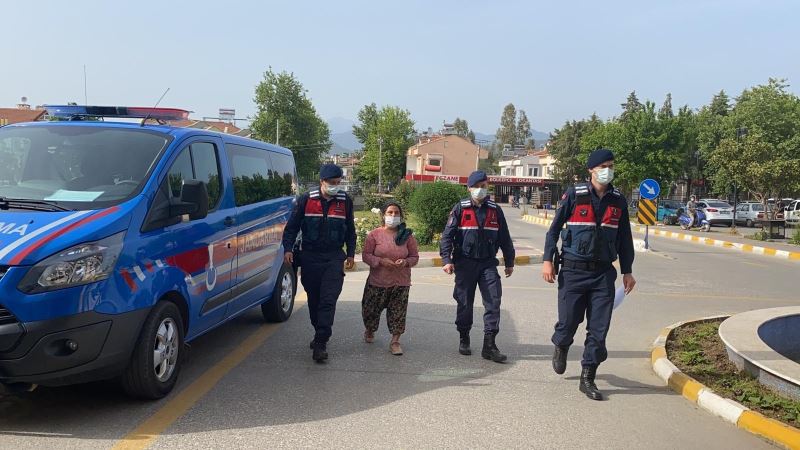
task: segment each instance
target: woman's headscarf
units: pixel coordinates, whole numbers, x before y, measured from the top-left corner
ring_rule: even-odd
[[[405,217],[402,208],[397,202],[393,201],[388,201],[381,209],[381,221],[385,226],[385,219],[384,221],[385,214],[389,207],[393,206],[397,207],[400,212],[401,217],[403,217],[404,221],[397,228],[397,234],[395,240],[396,245],[400,246],[405,244],[410,237],[413,233],[413,229],[407,228],[405,221]]]

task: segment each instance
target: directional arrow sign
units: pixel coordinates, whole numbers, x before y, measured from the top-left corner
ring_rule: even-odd
[[[640,193],[640,197],[644,199],[650,200],[654,199],[658,197],[660,193],[660,186],[658,182],[652,179],[645,179],[640,185],[639,191]]]

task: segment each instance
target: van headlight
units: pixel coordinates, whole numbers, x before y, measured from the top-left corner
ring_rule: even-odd
[[[100,281],[108,278],[113,271],[122,248],[124,231],[98,241],[79,244],[46,258],[33,266],[19,284],[17,288],[26,293],[36,293],[60,289]]]

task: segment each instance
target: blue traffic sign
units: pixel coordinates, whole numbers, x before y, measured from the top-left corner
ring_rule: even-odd
[[[658,197],[660,193],[660,186],[658,182],[652,179],[645,179],[640,185],[639,189],[640,197],[645,199],[650,200],[654,199]]]

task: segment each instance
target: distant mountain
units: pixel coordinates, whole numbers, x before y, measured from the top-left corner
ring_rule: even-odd
[[[351,120],[339,117],[334,117],[327,121],[331,134],[352,133],[352,128],[355,123]]]
[[[537,147],[543,146],[549,139],[549,133],[541,132],[536,130],[532,130],[532,136],[534,140]],[[475,132],[476,140],[483,144],[491,144],[497,137],[493,134],[484,134],[479,132]]]
[[[331,149],[331,153],[335,154],[351,152],[362,148],[362,145],[352,133],[352,131],[347,132],[333,133],[331,135],[331,139],[334,143],[334,147]],[[335,152],[336,149],[342,149],[339,151]]]

